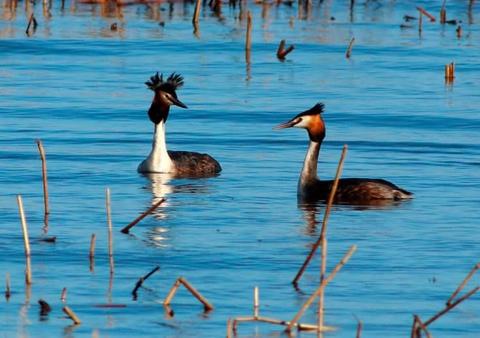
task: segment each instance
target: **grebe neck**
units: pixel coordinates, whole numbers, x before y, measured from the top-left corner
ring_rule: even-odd
[[[302,188],[318,180],[317,175],[317,166],[320,148],[321,143],[314,141],[310,140],[309,146],[307,152],[304,162],[299,181],[298,186],[300,191],[304,190]]]
[[[166,128],[164,119],[157,124],[155,124],[154,134],[153,138],[152,149],[149,155],[145,161],[141,165],[140,171],[145,172],[170,173],[175,171],[174,165],[168,153],[166,144],[165,131]]]

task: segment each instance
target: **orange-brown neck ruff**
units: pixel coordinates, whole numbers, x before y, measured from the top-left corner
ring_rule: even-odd
[[[325,123],[324,122],[320,114],[317,115],[314,115],[310,116],[310,120],[308,125],[306,129],[307,129],[309,136],[309,137],[311,141],[321,143],[325,137],[326,133]]]

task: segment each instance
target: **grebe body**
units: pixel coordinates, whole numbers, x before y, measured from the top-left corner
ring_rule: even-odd
[[[166,143],[166,123],[169,114],[170,106],[175,105],[184,108],[188,107],[177,98],[176,90],[183,85],[183,76],[174,73],[169,76],[165,82],[162,75],[157,74],[152,76],[146,84],[155,94],[148,113],[149,118],[154,124],[154,134],[151,152],[147,158],[139,164],[137,171],[141,173],[168,173],[175,176],[198,177],[205,177],[217,175],[221,170],[220,164],[211,155],[193,152],[179,151],[168,151]]]
[[[329,194],[333,184],[333,180],[322,181],[317,178],[317,167],[319,154],[321,145],[325,137],[326,131],[325,124],[321,115],[324,110],[324,105],[320,103],[308,110],[299,114],[292,119],[277,126],[276,129],[281,129],[294,127],[306,129],[308,133],[310,141],[298,184],[297,194],[299,199],[303,201],[327,200]],[[413,194],[384,179],[356,178],[345,178],[339,180],[334,202],[338,203],[359,204],[368,204],[383,200],[397,201],[412,198]]]

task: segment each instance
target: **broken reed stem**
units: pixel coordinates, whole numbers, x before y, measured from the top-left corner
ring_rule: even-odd
[[[419,317],[420,316],[415,315],[416,322],[419,328],[417,329],[415,329],[415,335],[421,338],[421,335],[419,331],[417,335],[417,330],[423,330],[426,335],[427,338],[431,338],[431,335],[424,323],[423,323]]]
[[[177,279],[167,295],[163,303],[164,306],[168,306],[171,302],[179,287],[181,284],[180,279],[181,278]]]
[[[90,259],[93,259],[95,254],[95,250],[96,236],[95,234],[92,234],[91,237],[90,245],[89,254]]]
[[[132,292],[132,294],[135,300],[137,297],[137,290],[142,286],[143,282],[147,279],[157,271],[161,269],[159,268],[161,267],[157,266],[156,267],[144,276],[139,278]]]
[[[108,236],[108,250],[109,260],[110,270],[110,274],[114,274],[114,269],[113,248],[113,238],[112,229],[111,212],[110,193],[110,189],[106,187],[106,210],[107,214]]]
[[[420,11],[419,16],[418,27],[419,33],[421,33],[423,28],[422,25],[423,27],[423,15]]]
[[[327,205],[323,219],[321,233],[318,239],[314,244],[310,252],[307,257],[302,266],[295,277],[292,283],[297,284],[314,254],[320,245],[323,237],[326,231],[326,225],[327,225],[330,212],[334,199],[338,185],[338,182],[343,168],[343,164],[345,159],[348,147],[344,145],[339,163],[337,167],[336,175],[331,190],[329,194]]]
[[[44,148],[41,140],[36,140],[36,141],[39,151],[42,163],[42,178],[43,182],[44,202],[44,212],[46,216],[50,213],[49,208],[49,201],[48,188],[47,175],[47,171],[46,158]]]
[[[284,60],[286,56],[287,55],[292,51],[295,49],[294,45],[290,45],[286,50],[285,47],[286,41],[282,39],[277,50],[277,58],[281,60]]]
[[[446,65],[445,68],[445,78],[447,82],[452,81],[455,77],[455,65],[452,61],[452,63]]]
[[[258,318],[259,316],[259,290],[257,286],[255,286],[254,289],[254,312],[253,310],[254,314],[254,318]]]
[[[26,35],[29,36],[30,34],[30,27],[32,26],[33,30],[34,33],[36,29],[38,25],[38,24],[35,18],[33,13],[32,13],[28,22],[28,24],[26,30]],[[33,27],[32,25],[33,24]]]
[[[411,330],[410,338],[416,338],[417,334],[418,318],[418,316],[416,315],[414,315],[414,318]]]
[[[417,6],[416,9],[422,14],[426,16],[430,19],[431,22],[435,22],[436,20],[434,16],[429,13],[423,8],[419,6]]]
[[[320,272],[321,270],[320,277],[320,284],[322,283],[325,278],[326,273],[327,257],[327,244],[326,233],[322,236],[321,251],[321,261]],[[319,329],[323,327],[324,323],[324,302],[325,304],[324,295],[325,288],[321,288],[321,290],[319,296],[318,312],[317,317],[318,323],[317,321],[318,327]]]
[[[357,338],[361,338],[362,328],[363,330],[363,325],[362,321],[358,320],[357,326],[356,337]]]
[[[7,302],[11,295],[10,280],[10,274],[8,271],[6,274],[6,284],[5,297]]]
[[[452,303],[448,305],[442,310],[425,322],[424,323],[425,327],[429,325],[443,315],[465,300],[467,299],[475,293],[480,289],[480,286],[478,286],[463,296]]]
[[[233,321],[232,318],[229,318],[227,321],[227,330],[226,337],[228,338],[232,338],[233,325]]]
[[[26,260],[26,264],[25,279],[27,285],[30,285],[32,277],[31,276],[31,269],[30,254],[31,256],[28,229],[25,215],[23,205],[22,197],[19,195],[17,195],[17,204],[18,204],[21,221],[23,235],[24,241],[24,248]]]
[[[247,14],[247,23],[246,38],[246,42],[245,47],[246,51],[250,51],[251,49],[251,39],[252,21],[252,16],[250,11],[248,11]]]
[[[346,57],[347,59],[351,57],[351,54],[354,42],[355,42],[355,38],[353,36],[352,39],[351,39],[348,47],[346,53]]]
[[[192,294],[195,297],[204,305],[205,311],[210,311],[214,309],[213,305],[208,302],[206,298],[201,295],[190,283],[188,283],[186,279],[182,277],[180,277],[179,280]]]
[[[196,0],[196,3],[193,17],[192,22],[195,25],[193,26],[197,26],[199,21],[199,17],[201,6],[201,0]]]
[[[456,29],[456,35],[459,40],[462,36],[462,27],[459,25]]]
[[[66,302],[67,293],[67,289],[65,286],[62,290],[61,296],[60,298],[62,302]]]
[[[291,331],[292,327],[296,324],[303,314],[317,297],[318,297],[322,291],[341,269],[348,261],[356,250],[357,246],[353,244],[341,260],[336,266],[327,278],[325,278],[315,292],[309,297],[305,303],[297,313],[285,330],[288,332]],[[323,328],[319,328],[320,330]]]
[[[477,263],[472,269],[462,282],[453,293],[447,301],[446,304],[447,306],[451,305],[452,300],[458,295],[468,282],[473,276],[476,272],[476,271],[480,269],[480,263]]]
[[[161,198],[159,201],[154,204],[148,209],[139,216],[129,224],[122,229],[121,232],[125,234],[128,234],[130,229],[140,222],[141,220],[151,213],[162,204],[165,200],[165,198]]]
[[[291,324],[291,322],[277,319],[273,318],[261,317],[254,318],[256,317],[237,317],[229,320],[233,321],[231,325],[231,330],[234,334],[237,331],[238,323],[245,322],[261,322],[270,324],[287,326]],[[313,324],[296,323],[291,326],[296,326],[298,330],[303,331],[309,331],[318,330],[317,326]],[[327,331],[332,331],[336,329],[333,327],[326,326],[320,329],[324,332]],[[228,322],[227,325],[228,328]]]
[[[69,318],[73,321],[75,325],[77,325],[81,324],[81,322],[77,315],[67,306],[66,306],[62,309],[64,313],[68,315]]]

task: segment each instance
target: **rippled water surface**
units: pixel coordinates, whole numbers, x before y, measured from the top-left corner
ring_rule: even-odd
[[[225,337],[227,318],[251,314],[253,287],[260,286],[260,314],[289,321],[319,284],[319,259],[317,255],[296,290],[290,284],[319,232],[325,206],[298,206],[295,189],[308,141],[304,130],[272,131],[273,126],[322,101],[326,106],[327,137],[320,154],[319,177],[333,178],[343,144],[349,146],[343,177],[383,177],[416,194],[414,200],[394,206],[372,209],[334,206],[328,228],[328,270],[332,269],[352,244],[359,246],[356,253],[326,290],[326,323],[338,329],[325,337],[354,337],[358,318],[364,323],[364,337],[404,337],[409,335],[413,313],[426,320],[438,311],[479,258],[480,146],[480,66],[477,58],[480,52],[479,4],[469,8],[468,1],[447,1],[447,16],[462,21],[463,35],[457,39],[454,26],[424,21],[421,35],[414,20],[405,24],[413,26],[401,29],[404,14],[418,16],[415,5],[422,5],[437,16],[441,5],[425,1],[357,1],[352,11],[347,1],[325,1],[310,6],[244,3],[233,8],[225,2],[219,15],[206,6],[202,9],[199,29],[194,35],[191,18],[195,4],[176,1],[122,6],[80,3],[76,1],[54,2],[49,10],[37,3],[2,1],[0,27],[0,243],[2,280],[7,272],[11,277],[12,298],[0,301],[1,332],[4,337],[116,337],[131,336],[180,337]],[[181,72],[186,84],[177,94],[190,109],[173,108],[168,121],[167,138],[169,149],[207,152],[222,162],[222,175],[207,179],[175,179],[162,174],[146,178],[135,171],[150,150],[153,127],[146,115],[152,96],[143,83],[155,72]],[[480,303],[477,294],[430,326],[433,335],[441,337],[477,337],[480,329]],[[182,288],[172,302],[173,318],[168,318],[161,303],[178,276],[183,276],[216,307],[206,315],[201,305]],[[33,285],[25,288],[23,242],[16,200],[18,193],[23,196],[31,240]],[[42,139],[47,155],[51,213],[47,235],[43,230],[43,198],[40,161],[35,140]],[[111,188],[114,241],[115,274],[110,282],[105,205],[105,187]],[[238,334],[243,337],[277,336],[282,327],[241,323]],[[163,196],[167,202],[125,235],[118,231]],[[253,28],[250,63],[245,61],[245,10],[252,10]],[[83,321],[76,327],[63,315],[60,292],[67,287],[67,303]],[[131,292],[138,278],[159,264],[161,271],[147,280],[134,301]],[[282,63],[274,56],[281,38],[297,47]],[[94,272],[89,270],[88,251],[92,232],[98,236]],[[450,85],[444,82],[444,64],[456,62],[456,78]],[[34,12],[39,25],[30,38],[24,34],[30,13]],[[41,317],[37,302],[41,297],[51,304],[51,314]],[[351,59],[345,59],[345,50],[352,36],[356,38]],[[315,306],[302,317],[302,322],[315,323]],[[96,304],[124,304],[122,308],[96,308]],[[56,244],[40,241],[46,236],[57,236]],[[478,285],[478,277],[473,278],[466,290]]]

